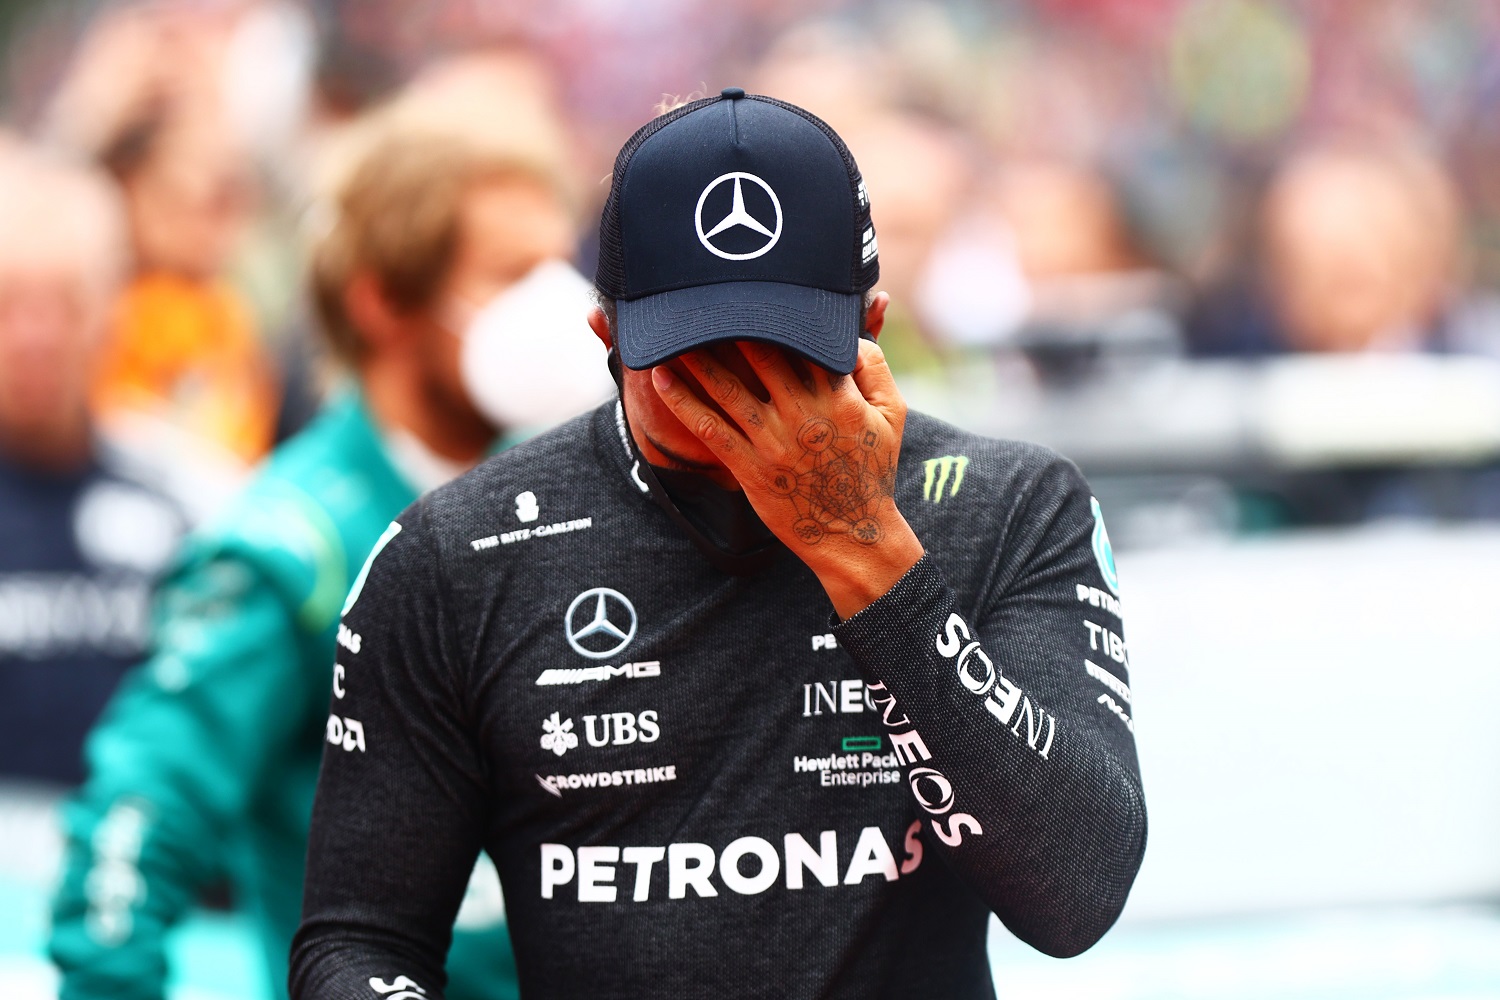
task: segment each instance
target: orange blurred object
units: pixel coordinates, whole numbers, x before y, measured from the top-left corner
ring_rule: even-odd
[[[121,296],[94,394],[95,407],[105,417],[118,410],[144,412],[211,441],[249,464],[264,455],[272,444],[279,396],[271,367],[257,336],[248,308],[235,291],[220,281],[201,282],[166,272],[152,272],[136,277]]]

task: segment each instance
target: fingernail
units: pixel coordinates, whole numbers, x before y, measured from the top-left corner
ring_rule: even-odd
[[[657,366],[652,369],[652,378],[654,386],[661,391],[671,387],[674,380],[672,376],[665,366]]]

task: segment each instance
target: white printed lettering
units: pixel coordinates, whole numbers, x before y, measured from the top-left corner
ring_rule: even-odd
[[[900,874],[904,876],[914,871],[920,866],[923,856],[923,846],[918,836],[921,828],[921,821],[917,820],[910,825],[906,833],[904,844],[906,855],[900,866]]]
[[[822,886],[831,887],[838,884],[838,864],[836,831],[821,831],[819,851],[814,852],[806,840],[798,833],[787,833],[784,838],[784,851],[786,858],[786,884],[788,889],[800,889],[804,888],[803,873],[804,868],[814,876]]]
[[[634,901],[645,901],[649,898],[650,876],[652,866],[665,858],[665,847],[626,847],[622,853],[623,863],[636,865],[636,875],[632,897]]]
[[[581,846],[577,850],[578,901],[611,903],[616,900],[617,888],[612,884],[615,874],[614,863],[618,862],[620,855],[619,847],[597,846]]]
[[[685,899],[687,888],[692,887],[699,897],[716,897],[718,893],[711,883],[710,877],[715,865],[715,857],[712,848],[702,843],[669,844],[668,851],[669,899]]]
[[[943,843],[950,847],[958,847],[963,841],[963,830],[967,829],[975,835],[983,835],[983,830],[977,819],[966,813],[955,813],[949,819],[949,829],[945,830],[938,819],[931,820],[931,826],[935,833]]]
[[[898,759],[908,764],[913,764],[920,760],[931,760],[931,754],[919,733],[915,730],[903,733],[893,733],[890,737]]]
[[[541,895],[543,899],[553,899],[554,888],[568,883],[574,877],[575,867],[573,852],[564,845],[543,842],[540,846],[541,854]]]
[[[895,858],[878,827],[866,827],[862,830],[843,881],[845,885],[859,884],[863,879],[871,875],[881,875],[888,881],[895,881],[899,876]]]
[[[719,878],[734,892],[746,895],[761,893],[774,884],[780,873],[780,860],[774,847],[764,839],[752,836],[745,836],[732,841],[721,854],[719,861]],[[739,861],[747,855],[754,855],[760,862],[759,872],[752,876],[745,876],[738,868]]]
[[[939,654],[947,658],[953,657],[961,647],[962,643],[971,640],[971,634],[964,620],[956,613],[951,613],[945,625],[944,634],[936,639],[936,648]],[[958,636],[962,632],[962,639]]]

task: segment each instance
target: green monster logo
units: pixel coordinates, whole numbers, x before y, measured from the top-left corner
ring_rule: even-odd
[[[924,474],[923,495],[924,499],[935,503],[942,502],[944,488],[948,485],[950,474],[952,474],[952,482],[947,495],[951,498],[957,494],[963,481],[964,473],[969,461],[968,456],[943,456],[924,461]]]

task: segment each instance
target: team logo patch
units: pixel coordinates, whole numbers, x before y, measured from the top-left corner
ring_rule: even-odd
[[[610,588],[596,587],[579,594],[571,603],[565,615],[565,635],[570,646],[581,655],[593,659],[603,659],[611,657],[623,650],[635,636],[638,622],[635,608],[624,595]]]
[[[713,180],[701,193],[695,209],[695,226],[698,237],[703,246],[716,256],[729,260],[751,260],[767,254],[778,242],[783,230],[782,210],[775,192],[764,180],[753,174],[737,171],[723,174]],[[710,218],[719,218],[711,227],[705,228],[705,206],[722,211],[722,197],[711,197],[723,186],[732,181],[732,198],[727,213],[719,217],[717,211],[710,211]],[[755,211],[748,211],[745,196],[746,181],[750,184]]]
[[[1091,507],[1094,519],[1094,527],[1092,535],[1092,546],[1103,578],[1110,590],[1117,595],[1119,594],[1117,569],[1110,539],[1103,519],[1101,506],[1096,498],[1091,497]]]

